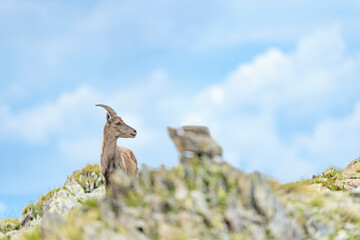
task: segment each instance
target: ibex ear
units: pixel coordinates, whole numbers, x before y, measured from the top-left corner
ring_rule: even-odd
[[[109,113],[107,112],[106,116],[107,120],[107,123],[110,124],[110,119],[111,117]]]

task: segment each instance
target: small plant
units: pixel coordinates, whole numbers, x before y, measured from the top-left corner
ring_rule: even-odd
[[[89,208],[97,208],[99,205],[99,201],[96,199],[89,199],[83,202],[83,206]]]
[[[343,185],[339,185],[339,183],[343,178],[342,174],[341,169],[335,168],[336,167],[331,167],[326,170],[320,175],[314,176],[313,179],[309,180],[309,183],[320,183],[325,187],[332,191],[344,191],[345,189]]]
[[[335,167],[331,167],[329,168],[322,173],[322,176],[329,178],[331,178],[329,177],[336,179],[334,180],[338,179],[342,179],[343,178],[342,175],[341,169]]]
[[[310,204],[315,207],[322,207],[324,206],[324,202],[323,199],[318,198],[314,198],[314,199],[310,201]]]
[[[11,218],[7,219],[0,221],[0,232],[2,231],[4,234],[11,231],[16,230],[18,230],[20,226],[20,220],[16,218]]]
[[[311,184],[310,180],[299,180],[299,181],[287,183],[282,185],[278,185],[273,188],[275,191],[279,191],[285,193],[283,194],[296,193],[303,193],[308,190],[306,187],[309,183]]]
[[[22,215],[25,215],[30,210],[31,210],[34,216],[34,218],[37,218],[38,215],[42,216],[44,213],[44,203],[50,199],[51,199],[54,194],[60,190],[60,188],[57,188],[53,190],[48,192],[47,194],[41,196],[39,200],[35,203],[31,203],[27,206],[26,206],[22,212]]]
[[[29,233],[25,233],[23,236],[23,239],[26,240],[41,240],[42,238],[41,234],[39,229],[35,229],[35,230]]]
[[[90,192],[94,189],[91,189],[91,185],[93,184],[92,188],[96,188],[102,184],[103,184],[103,180],[101,176],[99,164],[87,164],[87,166],[86,166],[80,170],[74,172],[70,177],[80,184],[85,191],[86,192]]]

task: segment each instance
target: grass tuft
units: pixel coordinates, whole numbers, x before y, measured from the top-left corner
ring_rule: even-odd
[[[26,240],[41,240],[42,238],[41,233],[39,229],[37,229],[35,230],[30,233],[26,233],[23,235],[23,239]]]
[[[330,167],[321,174],[313,177],[314,178],[307,181],[311,184],[316,183],[320,183],[325,187],[332,191],[344,191],[345,189],[343,185],[339,185],[339,182],[344,179],[343,178],[341,169],[336,168],[334,167]]]
[[[74,172],[70,177],[80,184],[83,188],[85,191],[86,189],[86,182],[93,182],[94,180],[92,176],[91,177],[91,173],[95,173],[96,175],[101,176],[99,164],[87,164],[85,167],[79,170]],[[103,183],[102,181],[101,183]]]
[[[35,203],[31,203],[23,209],[22,214],[23,215],[24,215],[30,210],[32,211],[35,218],[39,215],[39,216],[43,216],[44,212],[44,203],[52,198],[54,194],[60,190],[60,188],[57,188],[41,196],[39,200]]]
[[[15,218],[8,218],[10,219],[5,219],[0,221],[0,233],[2,230],[4,234],[11,231],[16,230],[18,230],[20,226],[21,221],[19,219]]]

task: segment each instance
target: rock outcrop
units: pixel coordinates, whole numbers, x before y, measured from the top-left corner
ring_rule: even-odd
[[[342,171],[342,178],[340,183],[339,184],[344,186],[345,189],[351,191],[357,191],[355,189],[360,187],[360,158],[358,158],[353,161],[343,170]]]
[[[210,135],[208,128],[203,126],[185,126],[178,128],[174,128],[168,127],[168,133],[180,155],[180,161],[183,162],[195,156],[204,157],[208,157],[212,159],[216,159],[218,157],[222,158],[222,148]]]
[[[177,129],[168,128],[169,134],[180,154],[181,163],[169,169],[164,167],[153,169],[143,165],[137,177],[131,177],[119,172],[113,175],[110,190],[106,196],[97,165],[88,166],[70,176],[63,186],[41,197],[38,202],[25,208],[23,222],[14,220],[0,222],[0,230],[4,235],[0,239],[111,239],[141,240],[156,239],[162,240],[183,239],[214,239],[231,240],[248,239],[252,240],[273,239],[281,240],[294,239],[360,239],[360,202],[359,193],[354,192],[355,185],[348,190],[345,179],[356,179],[358,160],[354,161],[344,170],[330,168],[314,178],[286,184],[281,184],[258,173],[245,173],[235,168],[224,161],[218,161],[222,154],[222,148],[211,137],[207,128],[203,127],[190,126]]]
[[[331,167],[325,170],[322,174],[318,175],[314,175],[312,180],[309,181],[309,183],[319,184],[322,185],[322,189],[323,191],[327,189],[331,191],[339,191],[360,192],[360,158],[357,158],[348,164],[346,168],[342,170],[334,167]]]
[[[15,225],[14,221],[8,221],[6,225],[0,223],[0,232],[9,236],[15,237],[25,231],[31,228],[34,229],[39,228],[45,215],[57,216],[65,220],[70,210],[76,207],[81,206],[83,202],[89,199],[100,199],[105,197],[105,190],[102,177],[100,173],[99,164],[89,165],[80,170],[76,171],[68,177],[64,185],[61,187],[51,191],[44,195],[35,203],[31,203],[25,207],[22,213],[23,217],[20,223]]]
[[[225,163],[216,163],[195,157],[191,160],[191,164],[182,164],[170,169],[153,170],[143,167],[138,178],[129,178],[122,175],[113,175],[112,196],[110,200],[111,208],[116,210],[117,220],[126,232],[132,233],[132,239],[137,239],[141,236],[145,239],[153,239],[157,236],[161,239],[227,239],[243,237],[245,239],[267,239],[271,236],[276,239],[303,239],[304,233],[301,225],[289,215],[285,208],[281,205],[263,177],[260,173],[246,174]]]

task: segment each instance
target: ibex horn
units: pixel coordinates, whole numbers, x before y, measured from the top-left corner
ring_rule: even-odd
[[[116,112],[110,107],[106,105],[100,104],[95,105],[98,106],[105,108],[109,113],[111,117],[117,116]]]

